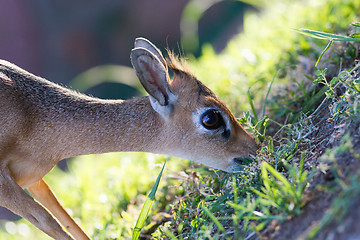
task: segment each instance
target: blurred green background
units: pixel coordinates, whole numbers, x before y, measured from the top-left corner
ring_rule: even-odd
[[[135,37],[142,36],[152,41],[162,50],[168,47],[183,55],[188,61],[195,75],[206,84],[228,104],[237,117],[242,117],[241,113],[250,109],[247,97],[248,90],[259,106],[263,99],[267,86],[279,69],[285,67],[291,68],[293,75],[310,73],[314,64],[307,59],[321,52],[326,43],[297,34],[293,29],[305,28],[328,32],[346,32],[350,23],[358,20],[360,2],[352,0],[296,0],[252,1],[186,0],[176,1],[157,0],[153,1],[50,1],[35,0],[31,2],[18,0],[10,1],[1,0],[2,12],[0,16],[0,28],[2,35],[0,39],[0,56],[38,75],[97,97],[126,99],[145,94],[130,66],[129,55]],[[63,161],[45,178],[63,204],[94,239],[129,239],[146,195],[150,190],[166,157],[145,153],[113,153],[100,155],[83,156]],[[153,213],[166,213],[171,202],[182,194],[181,183],[191,176],[191,168],[204,174],[210,169],[181,159],[169,158],[157,195]],[[0,239],[50,239],[34,227],[5,210],[0,211]],[[279,74],[275,84],[296,84],[291,77]]]

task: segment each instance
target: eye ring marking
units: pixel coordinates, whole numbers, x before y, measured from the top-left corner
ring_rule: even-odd
[[[215,130],[225,125],[223,118],[220,112],[220,111],[214,109],[210,109],[208,110],[202,114],[200,119],[203,127],[209,130]]]

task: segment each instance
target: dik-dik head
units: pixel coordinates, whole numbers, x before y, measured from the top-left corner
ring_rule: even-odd
[[[230,172],[239,170],[241,159],[256,153],[257,145],[254,139],[242,127],[228,108],[212,91],[199,81],[188,71],[170,54],[170,58],[166,62],[159,50],[147,40],[139,37],[135,42],[135,47],[131,53],[131,58],[133,66],[145,90],[149,93],[149,97],[152,108],[161,116],[160,120],[163,122],[161,132],[164,139],[164,148],[160,151],[163,153],[184,158],[198,162],[214,168]],[[168,72],[168,67],[174,73],[174,77],[171,83]]]

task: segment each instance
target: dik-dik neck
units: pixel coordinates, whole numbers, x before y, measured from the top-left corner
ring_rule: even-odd
[[[97,99],[93,99],[90,101],[81,101],[78,103],[77,110],[73,112],[68,112],[69,118],[65,122],[65,128],[68,133],[66,134],[68,143],[65,149],[65,157],[69,157],[79,155],[99,153],[127,151],[159,152],[160,145],[162,120],[151,107],[148,97],[142,97],[131,100],[123,101],[109,101]]]

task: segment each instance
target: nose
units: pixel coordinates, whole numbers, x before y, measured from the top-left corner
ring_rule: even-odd
[[[235,172],[241,171],[242,170],[244,166],[249,165],[249,164],[252,160],[248,158],[242,158],[238,157],[240,158],[233,158],[232,160],[232,164],[228,167],[226,171],[230,173]]]
[[[245,140],[241,142],[240,147],[241,145],[241,151],[239,151],[239,155],[232,159],[231,161],[232,161],[230,165],[226,170],[226,172],[237,172],[242,170],[244,166],[249,165],[249,164],[256,155],[257,151],[259,147],[254,138],[249,134],[248,133]]]

